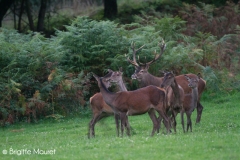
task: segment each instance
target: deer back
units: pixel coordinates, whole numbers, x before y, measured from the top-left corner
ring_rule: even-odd
[[[192,89],[188,86],[189,82],[187,80],[184,76],[185,75],[180,75],[175,77],[177,82],[183,89],[185,94],[190,94],[192,91]],[[206,81],[201,78],[200,77],[198,84],[198,100],[200,99],[201,95],[204,90],[206,85]],[[198,76],[194,74],[185,74],[191,78],[198,78]]]
[[[165,98],[166,94],[164,89],[159,88],[151,85],[149,86],[132,91],[125,91],[116,93],[117,96],[116,97],[114,100],[114,105],[117,109],[118,110],[122,112],[128,112],[132,114],[139,114],[146,113],[150,108],[154,108],[154,106],[156,106],[160,103],[161,103],[165,102]]]

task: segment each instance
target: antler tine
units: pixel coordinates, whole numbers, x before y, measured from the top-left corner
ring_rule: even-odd
[[[162,42],[163,43],[159,43],[158,41],[158,44],[162,52],[165,50],[166,46],[166,45],[163,39]]]
[[[130,60],[128,56],[127,59],[127,61],[133,65],[137,67],[139,66],[137,62],[135,61]]]
[[[161,57],[166,47],[166,45],[163,39],[162,42],[163,43],[159,43],[158,41],[159,48],[160,46],[161,54],[160,52],[157,56],[156,49],[154,53],[155,53],[154,59],[149,62],[146,63],[146,65],[149,65],[153,63]]]
[[[145,45],[146,44],[143,45],[139,48],[136,50],[134,51],[137,52],[142,49]]]
[[[134,42],[131,43],[131,47],[133,51],[133,62],[135,62],[134,66],[135,65],[137,64],[137,66],[139,66],[137,63],[136,58],[136,52],[137,52],[142,49],[145,45],[145,44],[141,46],[141,47],[136,50],[135,48],[135,44]],[[130,61],[130,63],[131,63],[131,62]]]
[[[159,73],[164,75],[168,72],[164,70],[159,70]]]
[[[133,51],[133,60],[136,64],[137,63],[136,60],[136,52],[134,48],[135,48],[135,43],[133,41],[131,44],[131,47]]]
[[[140,59],[138,55],[138,61],[141,66],[145,66],[147,64],[140,62]],[[145,58],[146,60],[146,57]]]

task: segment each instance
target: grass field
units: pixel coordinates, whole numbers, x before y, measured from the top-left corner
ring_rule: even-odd
[[[111,159],[118,160],[122,160],[169,159],[200,160],[204,159],[211,160],[239,160],[240,158],[240,94],[238,93],[232,95],[223,95],[219,96],[213,95],[204,95],[202,103],[204,107],[201,123],[195,125],[196,114],[195,110],[192,116],[193,123],[193,132],[183,133],[180,122],[180,116],[177,117],[177,133],[168,135],[164,134],[165,130],[161,130],[161,134],[155,134],[154,138],[150,136],[152,125],[151,121],[147,114],[140,116],[128,117],[134,133],[131,137],[127,137],[126,135],[122,138],[117,137],[113,117],[109,117],[96,124],[96,137],[92,139],[87,138],[87,127],[91,117],[77,117],[70,119],[64,119],[58,122],[46,120],[41,121],[35,124],[29,124],[23,123],[17,124],[0,129],[0,146],[1,154],[0,159],[65,159],[78,159],[82,160],[101,159],[106,160]]]

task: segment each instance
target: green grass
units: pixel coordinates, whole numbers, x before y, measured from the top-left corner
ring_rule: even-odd
[[[196,114],[195,110],[192,116],[193,123],[193,132],[183,133],[180,122],[180,116],[177,117],[177,133],[168,135],[164,134],[165,128],[158,134],[153,137],[150,137],[152,126],[150,119],[147,114],[139,116],[129,117],[130,123],[133,129],[134,133],[131,137],[127,137],[126,135],[122,138],[117,137],[113,117],[106,118],[96,125],[96,137],[92,139],[87,139],[87,127],[91,117],[80,117],[69,119],[65,119],[59,122],[53,122],[45,120],[34,124],[30,124],[22,123],[6,127],[0,130],[0,148],[1,154],[0,159],[77,159],[89,160],[94,159],[101,159],[105,160],[109,159],[120,160],[124,159],[129,160],[154,159],[169,159],[200,160],[204,159],[211,160],[225,160],[227,159],[236,160],[240,159],[240,108],[239,101],[240,93],[233,95],[222,95],[220,96],[204,94],[202,103],[204,107],[201,123],[195,125]],[[33,154],[34,149],[47,150],[55,151],[54,155],[47,155]],[[3,149],[8,152],[6,155],[2,154]],[[14,150],[23,155],[18,155],[11,150]],[[28,150],[32,151],[30,155],[25,152]]]

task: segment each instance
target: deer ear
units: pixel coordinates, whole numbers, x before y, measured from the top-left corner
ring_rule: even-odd
[[[107,69],[107,70],[109,73],[114,72],[110,69]]]
[[[199,80],[202,76],[201,75],[201,74],[202,73],[198,73],[197,75]]]
[[[191,78],[186,75],[184,75],[187,80],[189,81],[190,79]]]
[[[99,81],[99,76],[98,76],[94,73],[92,73],[93,77],[98,81]]]
[[[159,70],[159,73],[162,75],[166,74],[165,73],[165,71]]]
[[[145,66],[146,71],[147,70],[149,69],[149,65],[147,63]]]
[[[122,70],[122,67],[120,67],[119,70],[120,72],[124,72]]]
[[[173,71],[170,72],[175,76],[175,72]]]

